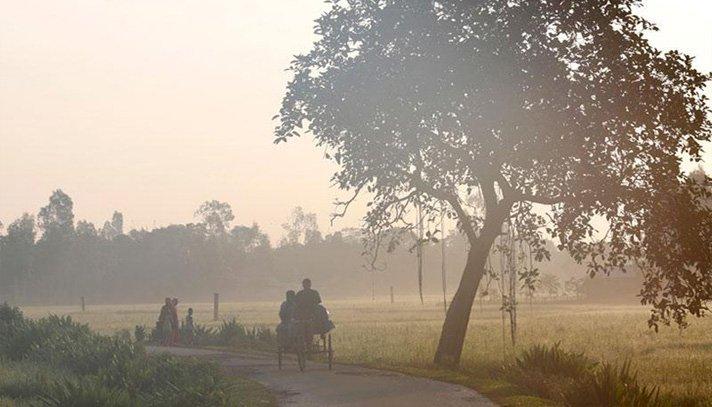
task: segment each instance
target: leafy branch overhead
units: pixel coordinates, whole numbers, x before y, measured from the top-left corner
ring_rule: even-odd
[[[375,233],[404,224],[416,202],[433,214],[446,202],[448,216],[456,220],[476,251],[489,246],[503,223],[525,218],[530,242],[538,242],[548,235],[593,273],[607,273],[635,262],[645,271],[641,302],[655,307],[650,323],[684,322],[686,314],[701,315],[712,295],[712,211],[700,202],[710,199],[710,188],[687,177],[681,169],[682,156],[700,162],[702,142],[710,140],[712,129],[704,88],[710,76],[694,69],[692,58],[676,51],[663,53],[651,46],[644,34],[656,27],[633,12],[640,1],[570,0],[467,1],[357,0],[346,2],[332,1],[330,9],[315,22],[318,39],[308,53],[297,56],[289,68],[293,76],[284,96],[275,133],[276,143],[308,132],[340,167],[332,179],[339,188],[366,195],[370,202],[364,223]],[[482,196],[483,209],[475,212],[466,202],[472,193]],[[593,225],[596,218],[609,229],[603,238]],[[475,290],[482,272],[477,265],[473,281]]]

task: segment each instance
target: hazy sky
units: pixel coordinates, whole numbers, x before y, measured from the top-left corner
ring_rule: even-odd
[[[294,205],[317,213],[323,229],[328,232],[328,219],[339,192],[328,185],[333,168],[307,138],[276,146],[272,143],[273,115],[277,112],[287,76],[284,70],[294,54],[307,49],[313,39],[312,21],[325,6],[322,0],[277,0],[263,1],[225,0],[0,0],[0,220],[6,225],[25,211],[36,213],[54,189],[61,188],[74,199],[76,217],[100,224],[115,210],[123,211],[128,228],[190,222],[194,211],[206,198],[227,201],[234,207],[237,223],[259,222],[275,241],[281,234],[280,226]],[[662,29],[651,38],[662,49],[677,48],[695,56],[698,69],[712,72],[712,0],[653,0],[642,11]],[[356,225],[362,209],[355,206],[349,217],[336,223],[337,228]],[[708,148],[706,168],[712,169],[712,148]]]

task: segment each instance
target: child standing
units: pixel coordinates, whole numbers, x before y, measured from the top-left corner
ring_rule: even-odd
[[[189,307],[187,315],[184,322],[184,341],[186,345],[193,345],[194,339],[194,330],[193,309]]]

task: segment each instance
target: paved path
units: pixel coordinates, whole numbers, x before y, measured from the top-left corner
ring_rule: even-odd
[[[346,365],[335,365],[333,370],[329,371],[326,365],[308,361],[305,373],[299,372],[295,359],[286,359],[282,371],[278,370],[276,358],[268,354],[244,354],[201,349],[183,348],[148,347],[149,352],[154,353],[166,352],[182,356],[198,356],[216,360],[233,374],[247,377],[265,385],[276,394],[281,406],[340,406],[407,407],[430,406],[444,407],[475,406],[489,407],[495,405],[475,391],[465,387],[391,372]]]

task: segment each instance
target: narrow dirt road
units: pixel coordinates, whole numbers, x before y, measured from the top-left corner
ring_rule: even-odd
[[[264,384],[276,394],[280,405],[289,406],[346,406],[403,407],[434,406],[440,407],[479,406],[495,406],[492,402],[473,390],[462,386],[409,376],[397,373],[346,365],[335,365],[333,370],[329,371],[326,365],[308,361],[306,371],[301,374],[294,360],[288,359],[280,372],[275,358],[267,354],[243,354],[200,349],[182,348],[148,347],[150,353],[169,353],[181,356],[195,356],[216,360],[233,374],[243,376]]]

